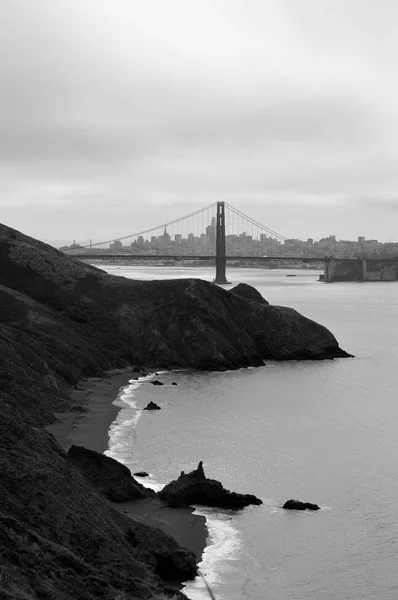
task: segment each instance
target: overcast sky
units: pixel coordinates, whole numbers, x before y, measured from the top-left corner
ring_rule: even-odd
[[[125,235],[173,218],[222,199],[287,237],[319,237],[333,233],[339,238],[398,238],[398,2],[394,0],[0,0],[0,221],[44,240],[98,240]]]

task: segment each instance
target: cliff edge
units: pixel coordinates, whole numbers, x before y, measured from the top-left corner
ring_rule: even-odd
[[[268,305],[251,286],[238,286],[229,292],[207,281],[189,279],[154,281],[138,281],[109,275],[99,269],[79,262],[48,246],[0,224],[0,304],[1,316],[0,349],[3,366],[0,377],[5,377],[9,361],[22,370],[21,374],[35,376],[32,371],[41,373],[40,382],[52,388],[76,382],[82,375],[95,375],[104,370],[124,364],[143,364],[161,367],[186,367],[208,369],[230,369],[253,365],[261,365],[264,360],[319,359],[348,356],[339,346],[334,336],[325,328],[290,308]]]
[[[52,410],[68,408],[69,387],[85,376],[101,376],[106,370],[131,364],[164,367],[192,367],[206,369],[228,369],[251,365],[261,365],[264,359],[322,359],[348,356],[327,329],[288,308],[270,306],[246,289],[238,295],[201,280],[137,281],[111,276],[100,270],[76,261],[51,247],[0,224],[0,471],[0,594],[2,598],[30,598],[131,599],[148,598],[163,588],[162,577],[172,567],[185,578],[194,574],[191,553],[177,546],[172,538],[139,524],[116,512],[67,457],[43,427],[54,420]]]

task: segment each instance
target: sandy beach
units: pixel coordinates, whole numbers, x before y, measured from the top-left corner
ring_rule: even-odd
[[[71,391],[72,409],[67,412],[60,412],[54,413],[57,420],[54,424],[47,426],[47,430],[55,437],[62,448],[67,451],[71,445],[83,446],[101,453],[105,452],[108,448],[110,426],[121,408],[113,404],[119,393],[128,384],[130,380],[138,375],[130,368],[108,372],[107,377],[84,379]],[[183,546],[187,547],[195,553],[199,562],[206,545],[208,535],[205,517],[193,514],[194,508],[171,508],[156,498],[142,500],[123,503],[113,503],[114,508],[126,514],[131,518],[160,529],[173,537]],[[145,480],[140,480],[145,486]]]
[[[110,425],[115,418],[120,408],[112,404],[121,389],[128,384],[129,380],[138,375],[130,368],[111,371],[103,378],[90,378],[82,380],[71,391],[72,408],[66,412],[54,412],[57,421],[46,428],[55,437],[62,448],[67,451],[71,445],[83,446],[101,453],[105,452],[108,448],[109,432]]]

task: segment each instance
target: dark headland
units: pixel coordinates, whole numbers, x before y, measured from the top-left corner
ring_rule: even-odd
[[[282,360],[331,359],[349,356],[326,328],[302,316],[293,309],[268,305],[253,288],[241,285],[230,292],[202,280],[137,281],[111,276],[96,268],[77,262],[54,249],[0,224],[0,598],[29,599],[53,598],[91,600],[97,598],[130,600],[151,597],[165,588],[166,573],[192,573],[192,553],[182,548],[170,537],[138,520],[132,520],[115,508],[82,469],[76,465],[45,427],[55,421],[54,412],[72,410],[70,390],[86,377],[102,377],[109,371],[134,365],[157,369],[165,368],[230,369],[261,365],[265,359]]]

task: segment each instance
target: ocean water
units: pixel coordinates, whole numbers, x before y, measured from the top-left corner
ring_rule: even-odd
[[[356,358],[321,362],[268,362],[262,367],[221,373],[179,372],[159,374],[165,386],[152,386],[147,377],[126,387],[117,400],[122,409],[112,427],[109,454],[128,465],[132,470],[145,469],[151,474],[149,482],[156,490],[183,471],[190,471],[203,459],[206,475],[220,480],[227,488],[238,492],[253,493],[262,498],[265,504],[236,512],[198,509],[207,516],[210,538],[200,567],[218,600],[391,600],[398,597],[398,515],[398,283],[346,283],[324,284],[317,281],[317,271],[270,271],[259,269],[229,269],[228,276],[232,283],[246,282],[256,287],[271,303],[290,306],[331,329],[344,349]],[[129,267],[108,266],[107,271],[128,277],[146,279],[197,276],[212,281],[213,269]],[[280,507],[289,497],[317,503],[323,508],[316,513],[283,511]],[[193,600],[209,598],[200,579],[186,585],[185,592]],[[151,398],[163,408],[155,413],[141,411]]]

